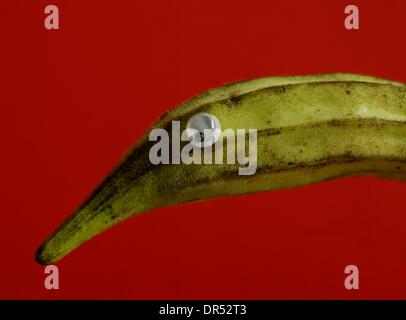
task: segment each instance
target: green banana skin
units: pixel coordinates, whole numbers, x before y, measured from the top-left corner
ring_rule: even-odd
[[[350,74],[326,74],[312,76],[263,78],[240,82],[213,89],[183,104],[161,117],[135,145],[128,154],[83,203],[36,251],[36,260],[41,264],[50,264],[62,258],[84,242],[110,227],[132,216],[161,207],[199,200],[295,187],[350,175],[371,175],[386,178],[406,180],[406,86],[400,83],[372,77]],[[163,128],[171,133],[171,121],[179,120],[183,131],[189,118],[199,112],[207,112],[216,116],[219,120],[223,129],[257,129],[257,172],[250,176],[238,176],[238,164],[196,164],[152,165],[149,159],[149,151],[154,142],[148,140],[149,132],[155,128]]]

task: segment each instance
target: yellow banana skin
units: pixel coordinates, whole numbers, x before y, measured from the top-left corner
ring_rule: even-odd
[[[224,196],[238,195],[270,190],[295,187],[348,175],[370,175],[406,180],[406,86],[400,83],[372,77],[350,74],[324,74],[311,76],[262,78],[231,84],[211,90],[179,106],[159,119],[89,197],[36,251],[36,260],[42,264],[50,264],[62,258],[84,242],[115,224],[130,217],[153,209],[175,204]],[[254,175],[246,176],[238,175],[238,164],[194,164],[152,165],[149,159],[149,151],[154,142],[148,140],[149,132],[155,128],[163,128],[171,133],[171,121],[180,121],[182,131],[189,118],[200,111],[216,115],[223,129],[257,129],[257,170]]]

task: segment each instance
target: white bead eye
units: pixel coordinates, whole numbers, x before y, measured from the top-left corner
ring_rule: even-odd
[[[189,120],[186,127],[186,134],[187,138],[193,146],[204,148],[212,146],[221,136],[221,128],[219,120],[213,115],[208,113],[202,112],[203,113],[198,113],[192,116]]]

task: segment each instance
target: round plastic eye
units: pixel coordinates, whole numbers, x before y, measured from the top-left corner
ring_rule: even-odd
[[[208,113],[202,112],[203,113],[198,113],[192,116],[189,120],[186,127],[186,135],[191,144],[197,147],[204,147],[204,148],[212,146],[220,137],[221,133],[221,128],[219,120],[213,115]]]

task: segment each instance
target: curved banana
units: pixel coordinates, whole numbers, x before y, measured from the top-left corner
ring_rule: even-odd
[[[276,77],[257,79],[235,83],[211,90],[181,105],[163,116],[150,129],[162,128],[171,133],[171,121],[178,120],[183,131],[190,117],[198,113],[204,112],[214,115],[224,129],[257,129],[257,169],[255,174],[247,176],[238,174],[238,164],[195,164],[153,165],[149,158],[149,152],[154,142],[148,140],[150,131],[137,143],[125,158],[78,209],[42,244],[36,253],[36,260],[42,264],[49,264],[63,257],[88,239],[117,223],[130,217],[155,208],[191,201],[231,195],[237,195],[269,190],[294,187],[347,175],[371,175],[406,180],[406,86],[400,83],[371,77],[349,74],[327,74],[322,75],[295,77]]]

